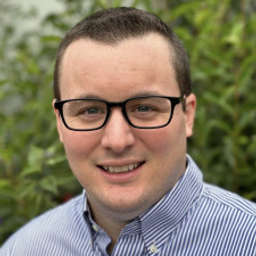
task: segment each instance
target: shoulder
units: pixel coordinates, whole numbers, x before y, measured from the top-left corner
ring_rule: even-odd
[[[216,186],[204,183],[200,196],[188,213],[186,220],[186,233],[189,239],[195,239],[203,244],[208,245],[209,249],[214,247],[217,251],[216,255],[255,255],[256,249],[256,207],[255,203],[249,201],[236,194]],[[212,242],[210,244],[206,243],[210,241]]]
[[[60,225],[64,226],[69,225],[69,222],[73,220],[73,219],[78,213],[80,205],[82,202],[82,196],[80,195],[76,197],[63,204],[51,209],[37,217],[33,219],[20,229],[18,232],[24,232],[24,230],[33,230],[37,231],[40,230],[40,232],[45,231],[49,229],[53,229],[53,227],[57,227]]]
[[[205,183],[204,185],[204,189],[202,195],[203,199],[216,206],[217,207],[224,209],[222,210],[227,210],[239,213],[256,219],[256,203],[254,203],[242,197],[237,194],[216,186],[214,185],[209,184]]]
[[[226,190],[210,184],[205,184],[204,187],[199,205],[200,205],[197,209],[198,216],[201,216],[200,222],[204,222],[208,228],[212,229],[214,228],[217,233],[219,232],[228,234],[234,240],[238,239],[239,243],[243,243],[247,244],[252,242],[251,238],[253,237],[254,242],[254,246],[256,246],[255,242],[256,236],[256,204],[236,194]]]
[[[52,249],[51,247],[59,243],[63,244],[64,247],[63,241],[65,241],[65,237],[72,237],[72,233],[79,234],[76,230],[80,227],[83,222],[83,218],[82,209],[83,199],[81,194],[66,203],[48,211],[32,220],[25,225],[9,238],[3,246],[0,252],[0,256],[5,255],[18,255],[14,253],[19,251],[19,255],[34,255],[36,250],[41,250],[47,254],[48,251]],[[40,252],[42,254],[35,254],[38,255],[44,255]],[[2,252],[5,254],[1,254]]]

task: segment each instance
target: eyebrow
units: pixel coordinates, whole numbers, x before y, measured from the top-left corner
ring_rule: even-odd
[[[130,95],[131,96],[125,99],[136,97],[147,96],[163,96],[163,94],[158,93],[160,92],[155,91],[151,90],[153,91],[144,91],[140,92]],[[85,98],[83,99],[90,98],[97,99],[106,100],[105,97],[100,96],[92,93],[87,93],[89,94],[84,93],[86,94],[81,94],[75,97],[78,99],[82,99]]]
[[[74,98],[81,99],[86,98],[84,99],[88,98],[103,99],[102,97],[95,94],[87,94],[86,93],[78,95]]]

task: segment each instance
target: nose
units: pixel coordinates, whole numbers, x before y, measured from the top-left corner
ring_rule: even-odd
[[[128,149],[134,144],[135,140],[134,134],[132,133],[132,129],[127,122],[123,116],[122,111],[118,108],[112,108],[111,114],[109,118],[107,123],[103,129],[103,135],[101,141],[101,145],[106,149],[110,150],[115,153],[119,154],[124,152]]]

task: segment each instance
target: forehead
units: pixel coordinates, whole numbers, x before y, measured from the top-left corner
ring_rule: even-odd
[[[167,41],[160,35],[154,33],[134,38],[130,38],[111,45],[87,39],[80,39],[72,43],[66,50],[64,54],[60,70],[60,87],[61,95],[68,97],[72,96],[77,97],[74,93],[88,93],[93,93],[97,90],[103,91],[108,89],[117,90],[125,94],[127,91],[136,93],[141,90],[156,90],[159,85],[161,89],[161,84],[177,85],[175,77],[175,73],[172,65],[173,53],[171,47]]]

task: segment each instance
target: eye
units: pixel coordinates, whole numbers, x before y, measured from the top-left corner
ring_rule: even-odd
[[[102,112],[99,108],[95,107],[92,107],[85,109],[84,113],[85,111],[85,113],[90,115],[91,114],[97,114],[101,112]]]
[[[104,110],[103,109],[96,106],[95,107],[91,106],[93,107],[85,107],[80,109],[78,113],[78,115],[96,115],[103,114],[104,112]]]
[[[137,106],[137,107],[135,111],[140,112],[148,112],[153,111],[153,110],[152,106],[146,105],[141,105]]]

